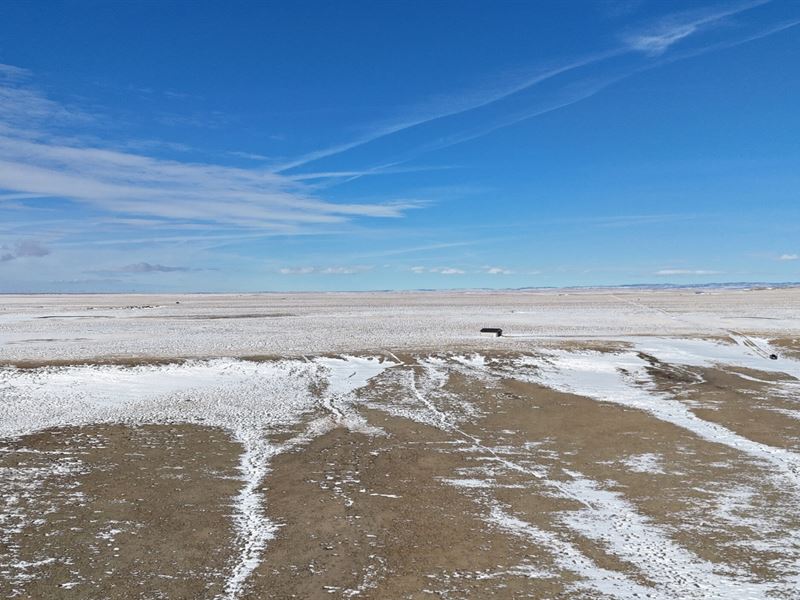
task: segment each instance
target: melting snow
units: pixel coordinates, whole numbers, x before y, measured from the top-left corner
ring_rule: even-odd
[[[800,489],[800,455],[784,449],[756,442],[738,434],[721,425],[699,418],[683,403],[653,389],[653,384],[647,369],[649,364],[636,353],[631,351],[617,352],[604,352],[582,351],[574,352],[553,350],[547,352],[545,360],[526,357],[519,360],[521,365],[539,367],[535,374],[527,376],[553,389],[646,411],[659,419],[690,431],[705,440],[722,444],[774,465],[796,488]]]
[[[391,367],[401,367],[400,363],[374,357],[343,356],[302,361],[249,362],[231,359],[197,360],[179,364],[134,367],[84,366],[24,370],[0,369],[0,436],[18,436],[56,426],[112,422],[136,423],[186,422],[227,428],[244,447],[240,462],[243,486],[234,503],[234,519],[241,551],[225,583],[224,600],[233,600],[241,595],[277,526],[266,517],[261,486],[273,455],[339,424],[363,431],[366,423],[357,410],[356,392]],[[741,573],[728,571],[703,560],[671,540],[669,531],[649,521],[621,496],[575,473],[569,482],[548,481],[539,465],[510,461],[514,453],[507,448],[492,448],[464,431],[460,424],[476,414],[468,401],[445,390],[452,370],[491,384],[496,378],[495,366],[480,355],[421,358],[418,365],[399,369],[390,379],[407,389],[407,395],[373,406],[432,425],[458,436],[461,441],[506,469],[530,476],[585,506],[562,516],[564,526],[599,544],[652,579],[656,589],[641,584],[624,573],[601,568],[562,535],[541,529],[514,516],[492,500],[489,520],[495,525],[551,549],[558,567],[582,577],[575,589],[590,590],[618,598],[761,598],[778,589],[767,584],[752,583]],[[771,361],[763,356],[764,341],[754,346],[745,340],[737,345],[698,340],[635,339],[636,350],[605,352],[547,350],[542,356],[518,358],[515,371],[502,371],[502,375],[532,380],[555,389],[643,410],[712,442],[720,443],[770,463],[800,489],[800,455],[753,441],[717,424],[699,418],[684,403],[656,390],[640,351],[668,363],[690,366],[724,365],[800,376],[795,360]],[[270,428],[296,423],[322,408],[328,416],[311,421],[304,435],[278,447],[269,443]],[[662,468],[660,455],[648,453],[627,457],[623,462],[633,471],[659,473]],[[442,481],[491,495],[491,488],[501,487],[493,479],[464,478]],[[719,514],[734,515],[735,508],[719,506]],[[321,398],[311,392],[317,385],[323,389]],[[531,568],[532,577],[546,575]],[[396,495],[373,493],[391,499]]]
[[[770,592],[782,590],[781,584],[750,582],[743,573],[725,573],[723,566],[707,562],[671,540],[668,532],[638,513],[635,507],[618,493],[603,489],[595,482],[575,473],[570,473],[573,479],[564,483],[565,488],[587,500],[591,508],[563,513],[563,522],[582,535],[605,546],[610,553],[633,565],[655,583],[660,598],[700,598],[726,600],[731,598],[752,599],[769,597]]]
[[[632,455],[625,458],[621,462],[628,467],[630,471],[641,473],[661,474],[665,472],[663,468],[663,456],[652,453],[645,453],[637,455]]]
[[[735,344],[718,342],[706,339],[649,337],[627,338],[639,351],[652,356],[665,363],[702,367],[725,366],[750,369],[764,372],[785,374],[800,380],[800,361],[785,357],[775,360],[768,359],[770,354],[777,353],[766,340],[734,335]]]
[[[542,546],[551,551],[557,567],[575,573],[583,580],[574,586],[579,589],[596,591],[620,600],[651,597],[653,590],[638,583],[623,573],[602,568],[572,544],[554,533],[534,526],[506,512],[498,503],[491,507],[488,521],[504,530],[527,539],[536,546]]]
[[[224,600],[240,597],[249,576],[260,562],[264,548],[277,528],[264,513],[264,498],[259,488],[267,473],[270,458],[286,446],[272,446],[268,440],[269,428],[299,422],[302,416],[320,408],[319,399],[310,392],[321,376],[327,384],[324,407],[338,415],[340,424],[363,429],[365,421],[350,405],[352,394],[386,369],[397,364],[387,360],[346,356],[341,358],[320,358],[312,362],[293,360],[255,362],[232,359],[196,360],[183,363],[131,367],[111,366],[86,366],[54,367],[30,370],[0,369],[0,437],[20,436],[53,427],[102,423],[190,423],[227,428],[244,447],[239,466],[244,484],[234,503],[234,521],[241,545],[240,555],[225,583]],[[306,436],[292,441],[298,443],[326,431],[326,426],[312,424]]]
[[[351,356],[344,356],[340,358],[323,357],[315,359],[316,363],[323,366],[327,372],[328,393],[335,396],[345,396],[360,388],[366,386],[373,377],[381,374],[384,370],[398,364],[393,362],[373,357],[366,358]]]

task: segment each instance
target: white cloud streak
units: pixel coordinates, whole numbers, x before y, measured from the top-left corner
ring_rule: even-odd
[[[318,197],[313,189],[302,182],[264,169],[246,169],[219,165],[160,159],[142,154],[100,148],[75,138],[66,140],[55,135],[55,123],[85,124],[91,117],[48,99],[28,82],[30,76],[25,70],[3,65],[0,69],[0,189],[5,192],[0,199],[24,199],[32,196],[60,198],[87,205],[102,211],[130,216],[205,222],[291,233],[308,224],[321,225],[346,222],[358,218],[396,218],[417,205],[412,201],[385,203],[337,203]]]
[[[453,267],[435,267],[411,266],[410,271],[417,274],[421,274],[425,273],[447,275],[461,275],[466,274],[466,271],[462,269]]]
[[[193,270],[187,267],[171,266],[143,262],[141,263],[132,264],[116,269],[110,270],[110,272],[139,274],[144,273],[161,273],[186,272]]]
[[[510,275],[514,273],[514,271],[503,267],[493,266],[488,266],[484,268],[484,273],[492,275]]]
[[[0,188],[13,192],[65,198],[111,212],[172,219],[204,220],[253,227],[263,227],[291,223],[336,223],[355,217],[399,217],[412,204],[338,204],[315,198],[300,185],[273,173],[206,164],[194,164],[156,159],[145,156],[108,150],[38,143],[0,135]]]
[[[515,77],[486,88],[462,93],[457,96],[451,95],[434,98],[427,103],[409,110],[410,116],[402,118],[376,126],[368,133],[352,141],[309,153],[277,167],[276,172],[283,172],[331,156],[336,155],[399,132],[435,121],[469,112],[487,106],[537,85],[569,71],[595,63],[620,54],[622,50],[617,49],[595,54],[519,77]]]
[[[30,76],[30,71],[22,68],[11,65],[0,63],[0,75],[10,80],[17,80],[24,79]]]
[[[679,269],[667,268],[655,272],[655,275],[662,276],[694,276],[713,275],[722,274],[722,271],[699,269],[694,270],[690,269]]]
[[[417,265],[409,268],[408,270],[416,274],[462,275],[466,274],[489,275],[493,275],[504,276],[518,274],[523,274],[527,275],[540,274],[540,271],[536,270],[516,271],[505,267],[495,266],[485,266],[478,269],[476,268],[467,269],[454,267],[430,267]]]
[[[565,74],[624,55],[638,54],[653,58],[662,55],[680,41],[724,23],[728,18],[767,3],[772,0],[750,0],[730,5],[693,10],[669,15],[656,22],[641,27],[622,36],[622,43],[617,47],[523,75],[505,77],[502,81],[456,95],[444,95],[432,98],[428,103],[408,110],[407,116],[384,123],[378,123],[366,134],[354,140],[312,152],[276,167],[276,172],[282,172],[333,156],[400,132],[493,105]],[[533,107],[507,115],[493,123],[483,125],[470,132],[458,133],[419,149],[420,153],[438,149],[480,137],[498,129],[557,110],[589,98],[613,84],[634,74],[663,63],[651,62],[644,67],[636,67],[624,72],[598,79],[588,79],[575,90],[543,106]],[[692,56],[760,38],[797,24],[791,22],[736,41],[718,44],[692,52]]]
[[[651,55],[658,55],[662,54],[675,44],[704,29],[721,24],[726,18],[751,9],[769,2],[770,0],[752,0],[745,2],[740,2],[716,8],[704,8],[671,15],[652,25],[640,31],[624,36],[624,42],[631,49]]]
[[[351,265],[347,266],[310,266],[286,267],[278,269],[279,273],[285,275],[307,275],[311,274],[334,275],[348,275],[366,272],[372,270],[373,266],[361,265]]]
[[[317,150],[277,168],[243,168],[160,159],[141,154],[93,147],[78,140],[66,141],[53,135],[52,123],[89,121],[91,117],[71,107],[65,107],[45,97],[30,84],[31,73],[18,67],[0,64],[0,189],[8,191],[0,199],[65,198],[126,219],[150,219],[210,226],[221,224],[233,228],[252,228],[264,234],[296,234],[328,230],[333,225],[364,218],[396,218],[421,204],[413,199],[391,203],[339,203],[320,198],[318,188],[306,182],[327,178],[339,180],[377,174],[405,172],[396,162],[373,168],[286,175],[282,172],[410,128],[490,106],[566,74],[628,54],[661,55],[679,41],[707,29],[736,14],[768,1],[741,2],[721,9],[681,13],[627,35],[620,47],[524,74],[502,77],[470,93],[436,98],[409,111],[410,115],[380,124],[356,140],[327,149]],[[495,130],[570,105],[590,97],[629,75],[675,59],[671,57],[610,75],[581,80],[547,100],[526,107],[524,102],[492,119],[478,118],[478,123],[471,131],[459,131],[415,150],[423,152],[474,139]],[[747,38],[755,39],[797,24],[791,22]],[[683,57],[706,51],[700,48]],[[460,274],[456,268],[445,274]],[[740,41],[715,46],[727,47]]]

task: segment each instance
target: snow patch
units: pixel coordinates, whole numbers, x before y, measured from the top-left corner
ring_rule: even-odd
[[[604,547],[607,551],[633,566],[653,582],[661,598],[698,598],[726,600],[730,598],[768,598],[773,591],[780,592],[789,589],[776,582],[765,583],[749,581],[744,573],[730,572],[724,565],[707,562],[671,540],[669,532],[638,513],[635,507],[618,493],[601,488],[599,484],[571,471],[572,480],[563,483],[565,488],[587,500],[592,508],[566,512],[561,520],[573,530]]]
[[[517,360],[522,367],[538,367],[528,377],[553,389],[645,411],[659,419],[687,430],[708,441],[719,443],[771,464],[778,469],[780,475],[789,481],[796,489],[800,489],[800,455],[782,448],[775,447],[753,441],[718,424],[699,418],[683,403],[655,390],[647,369],[650,364],[633,351],[611,352],[549,350],[543,358],[523,357]]]
[[[663,466],[663,456],[658,454],[650,453],[643,453],[636,455],[630,455],[621,461],[630,471],[640,473],[661,474],[665,473]]]
[[[619,600],[631,600],[639,598],[653,598],[653,589],[638,583],[623,573],[606,569],[599,566],[590,558],[585,555],[575,546],[554,533],[537,527],[506,512],[500,505],[495,503],[491,508],[487,521],[506,531],[524,538],[536,546],[542,546],[550,551],[558,568],[577,574],[582,580],[572,586],[576,592],[595,591]]]

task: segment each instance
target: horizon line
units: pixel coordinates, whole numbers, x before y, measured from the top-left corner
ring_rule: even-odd
[[[361,290],[295,290],[221,291],[93,291],[11,292],[0,292],[0,296],[59,296],[104,295],[108,296],[125,295],[148,295],[152,296],[185,295],[249,295],[272,294],[334,294],[351,293],[355,294],[368,293],[447,293],[470,292],[509,292],[575,290],[607,290],[636,288],[646,290],[722,288],[756,289],[764,286],[777,287],[784,289],[800,288],[800,281],[784,281],[780,282],[760,281],[729,281],[725,282],[679,283],[666,282],[662,283],[637,283],[597,285],[531,286],[498,288],[484,287],[423,288],[381,288]]]

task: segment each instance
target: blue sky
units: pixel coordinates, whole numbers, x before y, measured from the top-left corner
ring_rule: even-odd
[[[11,0],[0,4],[0,292],[336,290],[552,286],[800,280],[800,1],[671,2],[636,0],[581,2],[128,2]]]

